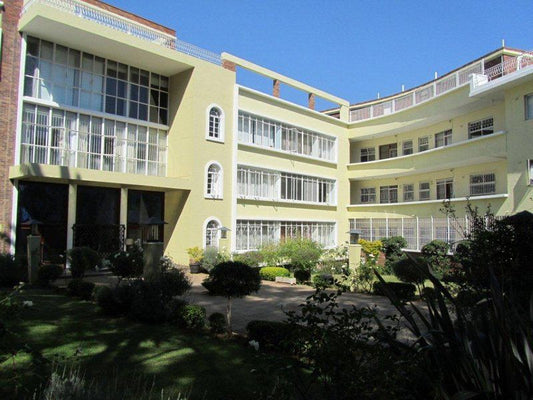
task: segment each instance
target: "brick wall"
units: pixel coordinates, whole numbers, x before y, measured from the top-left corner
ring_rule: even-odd
[[[17,29],[18,20],[24,0],[12,0],[4,3],[2,23],[3,38],[2,43],[2,57],[0,65],[0,231],[9,234],[11,221],[13,185],[8,179],[9,167],[14,164],[18,94],[21,37]],[[7,250],[7,246],[1,241],[0,250]]]

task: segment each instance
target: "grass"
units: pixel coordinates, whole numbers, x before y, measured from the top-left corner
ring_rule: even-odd
[[[213,337],[206,333],[180,330],[170,325],[148,325],[132,322],[124,318],[111,318],[100,314],[95,304],[67,297],[50,290],[26,289],[19,294],[20,300],[32,300],[35,306],[22,309],[20,318],[9,322],[9,329],[17,334],[14,341],[25,344],[41,353],[45,360],[44,364],[29,352],[22,352],[6,360],[5,348],[0,348],[0,398],[15,398],[14,387],[19,384],[19,398],[30,397],[33,392],[49,375],[53,361],[75,363],[80,366],[88,378],[104,381],[117,374],[126,380],[137,374],[153,379],[157,388],[164,391],[166,396],[181,393],[192,399],[250,399],[269,391],[273,384],[269,377],[268,371],[287,361],[257,352],[244,343]]]

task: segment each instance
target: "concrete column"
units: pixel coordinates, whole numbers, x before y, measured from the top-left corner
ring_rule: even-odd
[[[72,228],[76,221],[76,215],[77,193],[77,184],[69,184],[68,201],[67,231],[67,238],[66,249],[67,251],[73,248],[74,244],[74,233]]]
[[[126,188],[121,188],[120,195],[120,212],[119,223],[124,226],[126,230],[127,228],[127,216],[128,194],[128,189]],[[124,248],[121,250],[125,250],[125,240],[124,243]],[[125,237],[126,239],[127,232],[125,232]]]
[[[315,110],[315,95],[313,93],[309,93],[308,96],[308,108]]]
[[[279,98],[280,96],[280,82],[278,79],[274,79],[273,82],[273,96]]]
[[[347,106],[341,105],[340,108],[340,112],[339,119],[344,122],[349,122],[349,107]]]
[[[28,280],[30,284],[35,284],[38,280],[38,270],[40,265],[41,257],[41,235],[27,235],[27,251],[28,273]]]
[[[349,268],[351,272],[355,272],[358,267],[359,269],[359,267],[361,263],[361,254],[362,246],[358,244],[350,244],[348,249],[349,267]]]

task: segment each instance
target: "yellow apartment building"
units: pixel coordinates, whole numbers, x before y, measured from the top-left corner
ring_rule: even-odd
[[[267,243],[297,236],[309,237],[329,248],[347,242],[349,228],[360,230],[364,238],[373,239],[402,234],[408,241],[408,249],[416,251],[433,238],[453,243],[460,239],[461,224],[468,225],[463,207],[469,202],[483,210],[489,206],[496,215],[507,215],[533,208],[533,53],[502,47],[428,83],[385,98],[355,104],[232,55],[212,53],[177,39],[175,31],[97,0],[15,0],[5,4],[2,13],[2,59],[0,135],[5,152],[0,156],[1,202],[0,228],[12,239],[12,250],[23,251],[32,224],[38,224],[42,236],[43,260],[51,260],[74,246],[88,245],[106,255],[137,239],[164,242],[165,252],[181,264],[189,260],[185,249],[195,246],[213,246],[236,252],[255,250]],[[239,70],[247,70],[272,80],[273,93],[265,93],[237,84]],[[306,93],[309,100],[307,108],[279,97],[284,85]],[[440,210],[446,199],[457,208],[458,220],[447,218]],[[317,97],[338,105],[327,111],[314,110]]]

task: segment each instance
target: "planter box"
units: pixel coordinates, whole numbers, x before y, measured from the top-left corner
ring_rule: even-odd
[[[276,283],[286,283],[291,285],[295,285],[296,283],[296,278],[290,277],[276,277],[275,280]]]
[[[190,273],[192,274],[196,274],[202,272],[201,264],[199,263],[192,263],[194,264],[189,264],[190,269]]]

